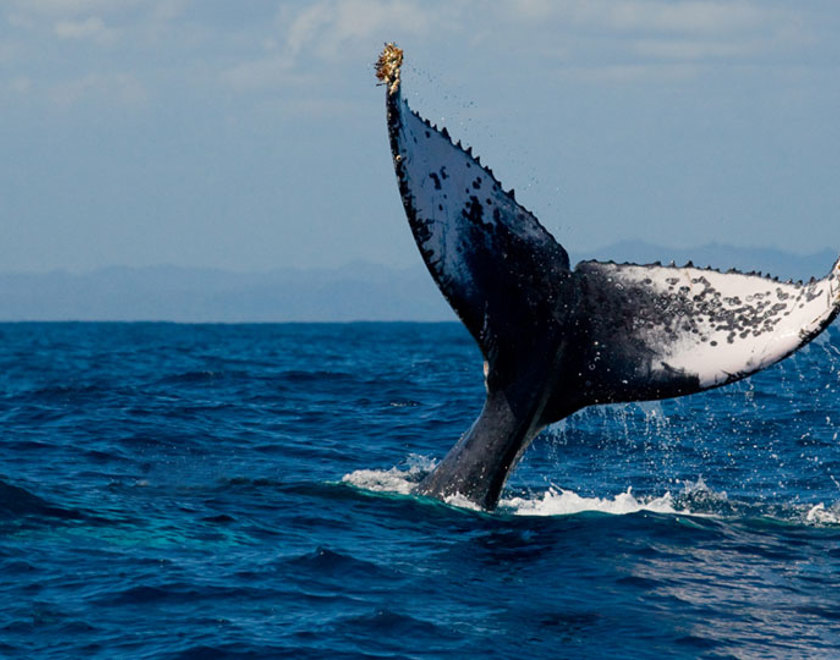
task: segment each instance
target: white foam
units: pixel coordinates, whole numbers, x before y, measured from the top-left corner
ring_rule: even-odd
[[[681,500],[694,504],[715,505],[720,505],[728,503],[728,496],[726,491],[716,491],[709,487],[705,482],[701,474],[696,481],[685,480],[682,482],[683,486],[683,491],[681,495]]]
[[[482,511],[483,509],[477,504],[471,501],[465,496],[459,493],[455,494],[444,498],[444,502],[454,507],[475,511]]]
[[[434,469],[436,462],[425,457],[413,455],[407,460],[405,468],[396,467],[386,470],[357,470],[343,476],[342,481],[361,489],[376,492],[410,495],[424,475]],[[445,498],[444,502],[454,507],[476,511],[482,511],[481,507],[467,499],[464,495],[457,493]]]
[[[667,491],[663,496],[646,498],[633,496],[631,488],[610,498],[584,497],[570,490],[562,489],[552,486],[541,497],[533,498],[516,497],[502,500],[499,505],[517,515],[530,516],[545,516],[570,515],[585,512],[599,512],[617,515],[623,515],[645,511],[669,514],[686,513],[675,510],[672,496]]]
[[[835,525],[840,524],[840,509],[836,504],[826,510],[824,503],[819,503],[811,508],[807,513],[805,517],[806,522],[814,524]]]
[[[410,494],[413,489],[424,475],[434,469],[436,462],[428,457],[412,454],[406,459],[404,469],[396,466],[387,470],[371,470],[367,469],[357,470],[343,476],[342,482],[350,484],[358,488],[375,492],[388,492],[406,495]]]
[[[598,512],[613,515],[624,515],[647,511],[662,514],[687,515],[701,517],[714,517],[744,514],[744,505],[730,502],[725,491],[716,491],[708,487],[701,475],[696,481],[682,481],[683,489],[675,498],[669,491],[659,496],[638,496],[633,494],[631,487],[611,497],[585,497],[571,490],[552,485],[544,492],[528,497],[513,497],[500,499],[498,511],[505,514],[519,516],[565,516],[588,512]],[[410,495],[420,480],[436,466],[435,460],[419,455],[410,455],[402,465],[385,470],[360,469],[344,475],[341,481],[366,491]],[[813,525],[840,525],[840,501],[828,507],[820,503],[807,508],[795,505],[783,518]],[[445,503],[451,506],[472,511],[482,511],[481,507],[459,494],[445,498]]]
[[[516,497],[500,500],[499,507],[503,512],[525,516],[545,516],[572,515],[577,513],[594,511],[616,515],[621,515],[645,511],[669,514],[690,512],[676,509],[671,494],[667,492],[660,497],[636,497],[629,488],[611,498],[583,497],[573,491],[552,486],[545,492],[530,498]],[[410,495],[420,480],[437,466],[435,460],[419,455],[410,455],[402,466],[396,466],[386,470],[360,469],[344,475],[341,481],[360,489],[375,492]],[[444,499],[451,506],[479,512],[481,507],[460,494],[455,494]]]
[[[658,497],[643,498],[634,496],[631,487],[611,498],[583,497],[570,490],[552,487],[544,493],[532,498],[516,497],[500,500],[499,507],[503,512],[524,516],[559,516],[593,511],[618,515],[622,515],[645,511],[669,514],[689,512],[675,510],[672,496],[668,493]],[[367,491],[410,495],[422,476],[434,468],[434,462],[417,456],[418,461],[403,469],[396,467],[386,470],[360,469],[343,476],[342,482]],[[445,503],[454,507],[481,512],[481,507],[458,493],[445,498]]]

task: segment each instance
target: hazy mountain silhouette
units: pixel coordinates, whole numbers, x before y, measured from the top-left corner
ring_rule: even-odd
[[[57,271],[45,274],[0,273],[0,320],[111,320],[118,321],[159,320],[185,322],[252,322],[394,320],[433,321],[456,319],[423,266],[401,269],[355,262],[337,269],[281,269],[264,273],[239,273],[208,269],[193,269],[170,266],[141,268],[113,267],[80,274]],[[829,250],[804,257],[775,250],[739,248],[714,244],[694,249],[669,249],[638,242],[623,242],[583,255],[573,255],[573,264],[579,257],[640,263],[676,261],[680,266],[691,258],[696,266],[709,265],[723,269],[760,270],[785,278],[806,279],[812,275],[823,276],[834,262],[835,254]]]
[[[210,269],[195,269],[167,266],[139,268],[113,267],[80,274],[57,271],[45,274],[0,274],[0,320],[107,320],[122,321],[159,320],[183,322],[255,322],[389,320],[446,320],[454,318],[424,268],[398,269],[359,263],[340,268],[306,270],[282,269],[264,273],[240,273]]]

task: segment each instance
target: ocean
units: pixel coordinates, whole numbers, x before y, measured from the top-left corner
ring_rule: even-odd
[[[586,409],[550,428],[536,440],[508,482],[499,510],[489,513],[411,496],[407,491],[472,423],[483,402],[482,362],[478,349],[461,325],[405,323],[206,325],[135,323],[0,323],[0,658],[663,658],[840,658],[840,333],[836,325],[803,352],[743,382],[683,399]]]

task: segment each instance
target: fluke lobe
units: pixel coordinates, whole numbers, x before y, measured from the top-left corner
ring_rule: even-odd
[[[486,509],[495,508],[507,476],[531,441],[544,427],[588,405],[676,397],[731,383],[781,360],[817,336],[840,312],[840,260],[826,278],[805,283],[783,282],[755,274],[686,267],[583,262],[571,269],[566,251],[528,210],[524,209],[478,159],[413,110],[402,97],[400,73],[404,53],[393,44],[387,44],[377,63],[376,75],[386,88],[387,124],[399,190],[413,235],[427,268],[443,294],[477,342],[485,358],[486,399],[479,418],[416,489],[418,493],[444,499],[457,494]]]

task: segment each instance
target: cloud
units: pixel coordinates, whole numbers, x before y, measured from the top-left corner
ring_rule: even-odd
[[[606,4],[602,2],[594,3],[590,6],[601,15],[591,18],[603,18],[608,26],[618,30],[631,31],[655,31],[664,33],[703,34],[727,34],[757,29],[781,18],[772,8],[762,7],[746,2],[705,2],[701,1],[673,2],[626,0]]]
[[[514,0],[499,6],[497,20],[507,20],[511,33],[530,30],[533,54],[560,64],[553,74],[605,85],[629,82],[672,82],[700,77],[717,70],[721,63],[750,63],[769,56],[778,65],[791,62],[804,44],[811,43],[808,11],[800,5],[768,1],[742,0],[569,0],[562,2],[543,0]]]
[[[282,5],[275,21],[281,35],[272,35],[263,41],[263,55],[228,67],[219,74],[222,82],[238,91],[278,86],[285,83],[311,81],[311,77],[303,73],[312,65],[327,62],[334,63],[362,49],[367,53],[374,53],[380,42],[398,35],[425,35],[442,26],[447,11],[431,11],[428,6],[414,0],[322,0],[297,8]]]
[[[140,27],[149,21],[164,22],[176,19],[183,14],[191,0],[7,0],[0,9],[0,14],[5,13],[5,19],[15,26],[33,28],[45,25],[49,26],[61,25],[63,31],[73,32],[73,25],[83,25],[92,21],[100,21],[102,16],[109,16],[116,20],[123,19],[127,27]]]
[[[345,71],[344,62],[371,63],[383,41],[394,39],[415,51],[419,47],[448,54],[468,52],[481,37],[482,59],[500,69],[542,59],[541,67],[547,75],[566,75],[569,71],[584,72],[590,80],[613,81],[697,75],[721,62],[796,52],[811,15],[800,5],[753,0],[511,0],[502,3],[473,0],[453,2],[414,0],[310,0],[292,3],[279,0],[237,6],[200,0],[8,0],[0,6],[0,17],[17,26],[6,43],[0,42],[0,63],[15,63],[15,74],[30,75],[40,89],[53,89],[53,98],[77,99],[105,89],[118,98],[143,98],[142,87],[119,75],[132,75],[153,87],[182,76],[184,85],[212,85],[242,93],[297,88]],[[108,62],[80,59],[92,55],[67,47],[75,43],[110,45]],[[93,67],[95,71],[112,70],[110,82],[94,72],[86,79],[78,67]],[[55,41],[55,48],[42,48],[45,39]]]
[[[697,64],[689,63],[680,63],[664,62],[662,63],[626,64],[603,64],[588,66],[572,66],[564,68],[557,74],[561,77],[578,82],[598,85],[605,84],[614,85],[651,83],[656,84],[664,82],[679,82],[695,78],[701,71]]]
[[[341,55],[343,48],[351,44],[363,44],[370,49],[370,42],[385,33],[420,35],[426,34],[434,27],[442,27],[449,13],[438,8],[431,12],[427,6],[412,0],[398,0],[389,2],[385,0],[323,0],[303,10],[290,21],[286,29],[285,44],[290,53],[297,55],[305,51],[317,57],[333,58]]]
[[[0,41],[0,64],[6,64],[13,61],[19,53],[20,49],[19,45],[10,41]]]
[[[748,1],[686,0],[568,0],[564,2],[550,2],[546,0],[517,0],[506,6],[512,18],[523,20],[558,20],[570,25],[607,29],[617,32],[647,32],[695,34],[726,34],[758,29],[769,24],[778,23],[789,18],[789,12]]]
[[[117,31],[106,26],[105,22],[99,17],[91,16],[82,20],[65,20],[57,22],[53,27],[53,31],[55,35],[61,38],[75,40],[91,40],[100,43],[112,43],[116,41],[118,33]]]
[[[759,52],[766,47],[766,42],[755,40],[729,41],[709,41],[688,39],[684,40],[662,39],[647,39],[638,41],[634,45],[635,51],[641,55],[668,60],[704,60],[720,58],[737,58]]]
[[[131,74],[123,73],[91,73],[80,78],[55,84],[49,89],[49,96],[54,105],[64,108],[75,105],[87,99],[104,100],[108,102],[126,106],[135,106],[142,105],[148,100],[148,93],[144,86]]]
[[[150,15],[155,21],[172,21],[182,15],[189,5],[189,0],[156,0],[152,5]]]
[[[32,80],[25,76],[18,76],[10,81],[8,88],[14,93],[23,95],[29,93],[32,87]]]
[[[287,45],[294,54],[308,48],[321,53],[337,54],[344,43],[351,41],[366,40],[386,27],[395,31],[408,30],[415,33],[423,33],[430,21],[428,11],[424,11],[413,2],[404,1],[388,2],[381,0],[350,0],[343,2],[331,0],[318,3],[302,12],[290,25],[287,36]]]
[[[33,84],[31,79],[25,76],[18,76],[8,80],[0,79],[0,101],[5,102],[13,100],[17,101],[29,95],[33,89]]]
[[[82,14],[124,11],[127,8],[141,4],[141,0],[12,0],[12,5],[20,12],[52,17],[61,16],[76,16]]]
[[[293,65],[293,59],[287,55],[274,53],[257,60],[248,61],[226,68],[220,74],[222,82],[237,91],[243,91],[265,87],[270,87],[289,81]]]
[[[177,21],[186,8],[188,0],[8,0],[7,4],[0,6],[0,19],[17,29],[9,36],[19,42],[30,41],[50,36],[69,41],[85,41],[103,44],[112,44],[125,35],[152,35]]]

